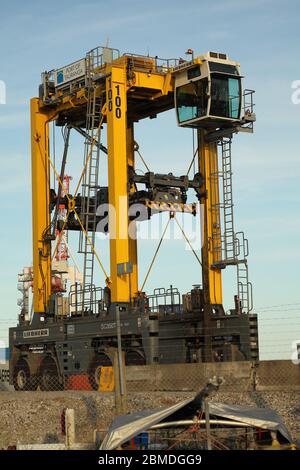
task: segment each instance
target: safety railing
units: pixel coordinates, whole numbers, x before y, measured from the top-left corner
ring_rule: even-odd
[[[160,58],[156,56],[147,56],[136,54],[126,53],[122,56],[128,57],[133,68],[138,69],[144,70],[148,70],[149,72],[164,73],[168,72],[172,68],[178,65],[179,60],[174,58],[168,59]]]
[[[171,287],[167,289],[163,288],[158,288],[154,289],[153,294],[148,296],[149,305],[150,311],[154,312],[158,312],[166,315],[172,313],[182,313],[181,295],[177,288]]]
[[[89,51],[86,56],[88,61],[88,65],[89,65],[91,71],[101,68],[101,67],[105,65],[103,64],[110,63],[114,60],[119,58],[120,56],[120,51],[117,49],[107,47],[99,46]]]
[[[245,89],[243,93],[242,108],[242,115],[243,127],[244,131],[249,132],[253,132],[253,127],[256,120],[256,116],[254,110],[255,105],[254,102],[254,96],[255,90]]]
[[[106,304],[105,300],[104,289],[100,287],[95,287],[95,284],[86,285],[83,289],[79,283],[76,283],[70,287],[69,300],[69,305],[70,315],[73,316],[92,315],[92,314],[96,315],[106,310]]]

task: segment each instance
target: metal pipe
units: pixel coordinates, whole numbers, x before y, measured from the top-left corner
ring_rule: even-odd
[[[92,140],[93,140],[89,134],[79,127],[73,126],[73,130],[74,129],[80,134],[88,140],[90,141],[88,142],[92,142]],[[95,146],[97,147],[106,154],[108,154],[108,150],[107,149],[104,145],[99,142],[95,140]]]
[[[70,135],[71,129],[72,128],[68,127],[66,129],[65,142],[64,149],[61,166],[60,177],[60,181],[58,185],[58,191],[56,203],[55,207],[55,211],[53,219],[53,234],[55,234],[56,225],[58,214],[59,205],[62,192],[62,185],[64,181],[65,169],[67,157],[69,146]]]
[[[119,307],[117,304],[116,309],[116,322],[117,334],[118,354],[118,358],[119,366],[118,368],[119,372],[120,388],[120,392],[123,397],[124,393],[124,374],[123,367],[122,348],[121,337],[121,333],[120,312]]]
[[[207,398],[205,398],[204,401],[205,422],[206,431],[207,445],[207,450],[212,450],[212,445],[210,427],[209,406],[209,402]]]
[[[160,429],[179,426],[179,427],[184,426],[186,426],[198,424],[205,424],[207,420],[203,419],[200,419],[202,420],[181,420],[162,423],[159,423],[149,428],[150,430]],[[231,427],[243,427],[248,428],[253,427],[249,424],[245,423],[236,421],[232,422],[226,420],[210,419],[209,420],[210,424],[213,425],[219,425]]]

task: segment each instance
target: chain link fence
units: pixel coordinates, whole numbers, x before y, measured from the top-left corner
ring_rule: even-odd
[[[214,401],[244,406],[267,407],[274,409],[282,416],[295,439],[300,439],[300,410],[297,396],[300,390],[300,367],[290,361],[261,361],[258,366],[249,362],[239,362],[149,365],[145,366],[127,366],[125,375],[126,413],[170,406],[186,398],[194,397],[213,377],[222,377],[223,382],[213,398]],[[51,391],[44,391],[38,376],[34,385],[35,390],[12,393],[13,387],[8,384],[9,377],[8,366],[1,365],[0,374],[1,392],[0,396],[0,448],[6,448],[11,445],[56,443],[58,447],[64,444],[64,439],[62,416],[65,409],[70,408],[75,409],[76,433],[77,442],[89,445],[94,442],[96,429],[103,438],[116,413],[115,385],[115,375],[111,366],[103,366],[99,371],[98,377],[93,377],[94,383],[87,374],[78,374],[68,378],[63,384],[57,382],[57,376],[51,382],[51,368],[49,372],[47,387]],[[199,430],[192,429],[181,437],[182,429],[170,429],[164,434],[159,430],[153,431],[150,439],[153,446],[167,448],[174,444],[176,448],[202,448],[204,436],[203,422]],[[236,438],[232,441],[219,429],[212,434],[215,439],[215,447],[244,448],[246,436],[244,429],[234,430]],[[92,390],[96,380],[98,390]],[[247,434],[248,446],[252,438]],[[19,380],[25,380],[21,373]]]

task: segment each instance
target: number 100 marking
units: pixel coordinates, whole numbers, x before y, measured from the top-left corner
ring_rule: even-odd
[[[121,106],[120,86],[116,85],[115,87],[116,91],[115,102],[115,114],[116,118],[120,119],[122,114],[121,107]],[[113,105],[113,95],[111,87],[111,80],[110,82],[110,87],[108,91],[108,110],[111,111],[112,111]]]

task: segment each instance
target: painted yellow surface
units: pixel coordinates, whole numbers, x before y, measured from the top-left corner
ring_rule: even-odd
[[[115,67],[111,67],[111,74],[107,79],[106,93],[107,105],[107,136],[108,158],[108,185],[109,203],[110,207],[109,212],[110,262],[111,298],[112,302],[130,302],[129,274],[118,275],[118,266],[125,266],[129,261],[128,213],[128,190],[127,186],[128,182],[127,159],[127,118],[126,116],[127,108],[125,72],[122,68]]]
[[[50,214],[49,210],[50,200],[50,183],[49,179],[50,171],[50,167],[48,158],[49,149],[48,123],[49,117],[45,114],[40,112],[39,107],[39,101],[36,97],[31,100],[31,138],[32,160],[32,225],[33,247],[33,269],[34,311],[42,313],[46,310],[51,292],[51,242],[44,239],[50,224]]]
[[[99,387],[98,391],[103,392],[111,392],[113,391],[115,386],[114,375],[113,367],[111,366],[104,366],[106,367],[101,367],[101,370],[99,383]]]
[[[214,304],[222,304],[222,279],[221,270],[214,267],[212,265],[221,259],[221,233],[219,199],[218,172],[218,164],[217,143],[206,143],[204,137],[204,131],[200,130],[198,134],[199,168],[201,173],[204,177],[205,183],[204,183],[207,196],[203,201],[203,224],[202,235],[203,233],[202,248],[203,284],[204,289],[205,303]]]

